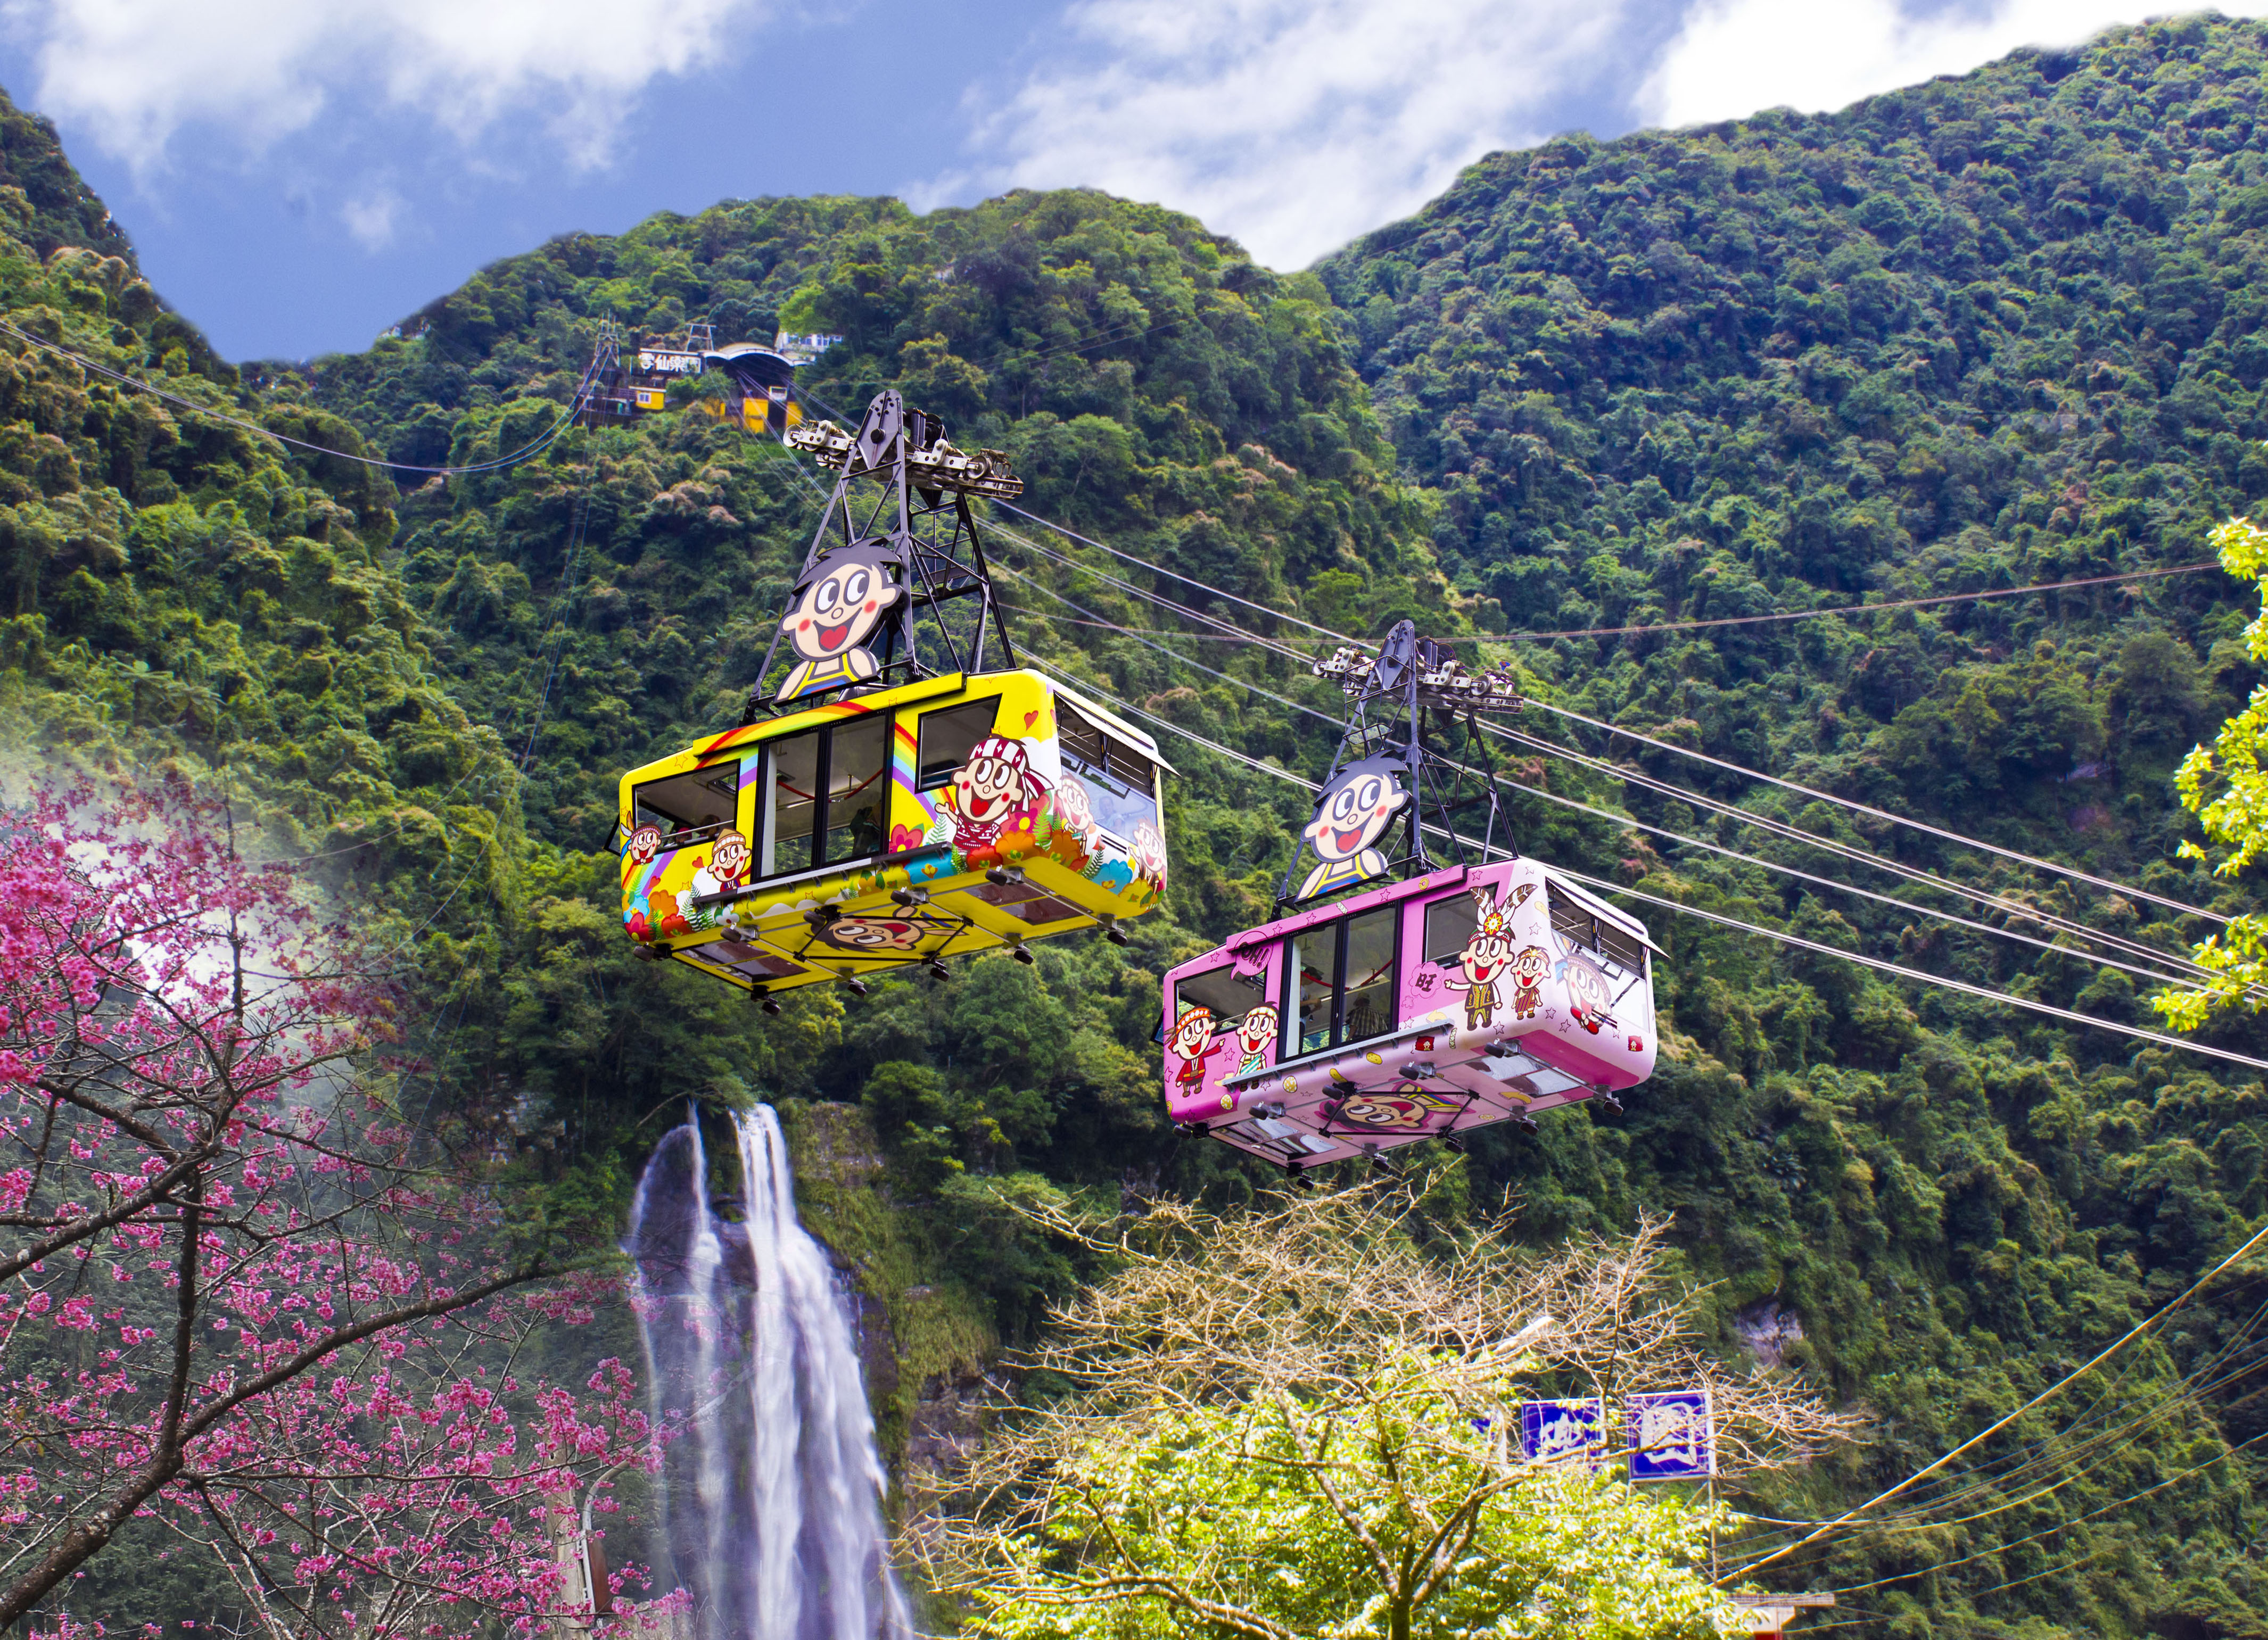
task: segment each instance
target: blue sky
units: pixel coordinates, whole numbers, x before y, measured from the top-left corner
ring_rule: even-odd
[[[1480,154],[1574,128],[1602,134],[1735,116],[1779,103],[1815,109],[2160,11],[2110,0],[0,0],[0,86],[57,122],[70,155],[127,227],[158,289],[235,360],[352,349],[486,263],[568,230],[620,231],[657,210],[697,210],[722,198],[823,192],[896,194],[919,208],[972,202],[1013,185],[1088,184],[1191,211],[1278,268],[1293,268],[1417,207]]]

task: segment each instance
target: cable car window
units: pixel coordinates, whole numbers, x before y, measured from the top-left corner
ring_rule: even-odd
[[[891,722],[887,715],[867,715],[768,744],[764,751],[758,876],[773,877],[884,852],[886,832],[883,821]]]
[[[1233,967],[1224,967],[1180,979],[1174,985],[1174,1019],[1178,1021],[1190,1006],[1204,1006],[1212,1016],[1212,1032],[1217,1035],[1235,1030],[1247,1013],[1263,1004],[1263,974],[1256,973],[1248,978],[1240,978]]]
[[[1001,697],[997,696],[924,715],[919,723],[917,756],[917,788],[927,790],[947,783],[956,771],[965,763],[976,745],[993,732]]]
[[[1555,932],[1571,941],[1581,945],[1633,974],[1644,972],[1645,948],[1637,939],[1554,886],[1548,894],[1550,922]]]
[[[1308,930],[1294,937],[1289,989],[1288,1054],[1306,1054],[1384,1034],[1393,1029],[1396,1014],[1397,907],[1387,907]]]
[[[1462,890],[1427,905],[1425,916],[1424,960],[1443,967],[1455,967],[1477,926],[1477,906],[1470,894]]]
[[[1395,1010],[1395,930],[1399,908],[1387,907],[1348,920],[1344,961],[1345,996],[1337,1041],[1346,1044],[1381,1034],[1393,1029]]]
[[[1154,789],[1156,768],[1152,760],[1121,739],[1102,730],[1067,702],[1057,699],[1058,736],[1064,756],[1089,772],[1103,775],[1124,786],[1138,788],[1146,794]]]
[[[761,875],[768,876],[803,870],[813,864],[813,833],[818,808],[821,733],[810,733],[773,744],[765,752],[767,767],[763,788],[769,812],[760,823],[763,829]]]
[[[833,726],[828,761],[827,827],[823,861],[845,859],[885,852],[890,720],[887,716],[873,716]]]
[[[633,790],[633,827],[651,825],[661,829],[669,846],[681,846],[688,833],[703,833],[733,825],[737,816],[740,761],[732,760],[638,786]]]
[[[1295,937],[1290,982],[1292,989],[1291,1006],[1286,1011],[1291,1019],[1292,1053],[1302,1054],[1330,1047],[1338,988],[1340,923],[1333,923],[1303,931]]]

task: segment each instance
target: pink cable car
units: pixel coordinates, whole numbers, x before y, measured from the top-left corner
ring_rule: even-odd
[[[1499,792],[1475,727],[1477,713],[1519,710],[1519,694],[1508,672],[1472,674],[1403,621],[1372,656],[1343,649],[1314,670],[1338,681],[1356,709],[1279,892],[1278,908],[1304,906],[1171,970],[1164,978],[1164,1082],[1169,1116],[1186,1131],[1206,1133],[1292,1172],[1504,1121],[1532,1130],[1534,1113],[1592,1098],[1618,1111],[1617,1093],[1652,1075],[1657,1042],[1646,927],[1532,858],[1498,858]],[[1485,813],[1479,838],[1459,827]],[[1441,745],[1462,724],[1463,749]]]
[[[1439,869],[1268,923],[1170,971],[1165,978],[1167,1100],[1172,1120],[1293,1171],[1506,1120],[1530,1128],[1533,1113],[1597,1096],[1618,1109],[1614,1094],[1650,1077],[1657,1048],[1646,927],[1528,858]]]

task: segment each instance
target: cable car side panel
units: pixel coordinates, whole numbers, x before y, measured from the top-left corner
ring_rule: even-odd
[[[1171,1119],[1280,1165],[1298,1167],[1540,1112],[1643,1082],[1652,1072],[1656,1041],[1645,925],[1575,888],[1532,859],[1439,871],[1266,924],[1166,975],[1166,1098]]]

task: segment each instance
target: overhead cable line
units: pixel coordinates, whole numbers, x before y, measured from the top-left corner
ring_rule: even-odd
[[[1550,869],[1572,879],[1609,893],[1645,901],[1677,915],[1693,917],[1821,955],[1850,961],[1891,975],[2022,1009],[2067,1022],[2268,1071],[2268,1060],[2080,1012],[1946,975],[1940,975],[1743,921],[1656,895],[1556,864]],[[1188,740],[1295,783],[1313,793],[1322,788],[1300,776],[1267,768],[1221,744],[1148,712],[1129,708]],[[1072,680],[1074,687],[1089,688],[1117,706],[1126,704],[1097,686]],[[1479,846],[1475,840],[1440,831],[1456,842]],[[1217,674],[1241,687],[1251,687],[1226,674]]]
[[[1909,911],[1931,921],[1945,923],[1981,934],[2019,941],[2036,948],[2118,969],[2164,984],[2188,983],[2184,977],[2139,966],[2110,956],[2078,951],[2034,936],[1999,927],[1814,873],[1596,806],[1536,786],[1515,783],[1528,796],[1750,865],[1793,878],[1801,882]]]
[[[2154,1327],[2158,1323],[2183,1306],[2210,1283],[2268,1239],[2268,1226],[2264,1226],[2177,1296],[2081,1364],[1920,1470],[1797,1541],[1736,1570],[1731,1577],[1745,1577],[1848,1525],[1878,1505],[1894,1498],[2036,1407]],[[2246,1061],[2267,1068],[2268,1062]]]
[[[1854,799],[1826,792],[1668,742],[1598,720],[1541,699],[1530,697],[1529,703],[1538,708],[1601,730],[1688,757],[1824,802],[1918,831],[1958,846],[1968,847],[2048,871],[2076,879],[2110,892],[2153,903],[2178,912],[2226,923],[2228,918],[2147,891],[1955,833],[1948,829],[1880,810]],[[1282,619],[1293,621],[1334,640],[1359,647],[1375,647],[1241,598],[1076,533],[1034,513],[995,501],[995,507],[1004,507],[1063,535],[1206,592]],[[1076,566],[1084,571],[1102,577],[1123,590],[1174,613],[1197,617],[1217,626],[1226,625],[1217,618],[1199,614],[1181,604],[1086,566]],[[1263,636],[1263,643],[1276,647],[1278,653],[1305,663],[1312,658]],[[1116,629],[1129,636],[1142,636],[1138,629],[1119,626]],[[2182,572],[2215,566],[2210,563],[2185,566]],[[2100,580],[2137,578],[2133,577],[2099,577],[2087,584],[2097,584]],[[2046,587],[2029,587],[2003,591],[2038,591]],[[2166,573],[2172,571],[2146,571],[2137,576]],[[1072,563],[1057,555],[1057,562]]]
[[[1677,785],[1638,769],[1609,762],[1503,724],[1484,724],[1484,732],[1528,750],[1544,753],[1596,773],[1764,831],[1767,834],[1931,887],[2142,960],[2167,963],[2198,978],[2211,973],[2193,960],[1987,890],[1975,889],[1953,879],[1854,845]]]
[[[2171,963],[2188,971],[2190,978],[2140,968],[2116,959],[2102,958],[2110,965],[2169,984],[2190,983],[2211,972],[2190,959],[1985,891],[1973,890],[1945,878],[1803,829],[1675,785],[1651,776],[1594,759],[1576,750],[1522,735],[1507,725],[1484,724],[1484,730],[1531,750],[1545,751],[1613,777],[1638,784],[1678,800],[1687,801],[1794,842],[1830,851],[1853,862],[1876,866],[1911,881],[1925,884],[2143,960]],[[1092,575],[1123,591],[1182,615],[1220,626],[1226,623],[1087,565],[1082,565],[1004,528],[1004,534],[1079,572]],[[1226,680],[1241,681],[1152,642],[1152,636],[1206,636],[1211,635],[1148,633],[1094,614],[1037,580],[1030,582],[1045,594],[1091,618],[1083,624],[1119,633]],[[1892,898],[1889,902],[1966,926],[1977,927],[2046,949],[2069,950],[2024,936],[1970,923],[1951,914],[1933,913]],[[1869,891],[1832,882],[1764,861],[1766,866],[1869,898],[1886,899]],[[1290,658],[1306,662],[1308,658],[1263,636],[1255,641]],[[1295,704],[1253,686],[1248,686],[1283,704]],[[1294,707],[1329,722],[1336,722],[1308,708]],[[2095,960],[2095,952],[2077,952],[2068,953]],[[1704,848],[1727,853],[1714,844],[1696,843]]]
[[[571,421],[587,396],[596,362],[586,371],[559,418],[536,439],[512,452],[484,461],[453,467],[435,467],[406,463],[318,445],[291,437],[94,361],[0,318],[0,333],[10,335],[97,376],[217,421],[313,454],[334,457],[379,468],[440,476],[467,475],[503,469],[529,460],[549,446]]]
[[[1440,643],[1533,643],[1585,637],[1640,635],[1878,614],[1896,610],[1999,599],[2186,575],[2222,567],[2217,559],[2174,566],[2004,588],[1991,589],[1794,611],[1642,624],[1544,631],[1511,630],[1497,634],[1464,634],[1432,639]]]
[[[1540,699],[1531,698],[1528,703],[1559,717],[1638,742],[1935,837],[1940,840],[2084,882],[2109,892],[2143,900],[2178,913],[2226,924],[2230,919],[2213,912],[2068,866],[1966,836],[1936,826],[1874,807],[1852,798],[1837,796],[1605,722]]]

